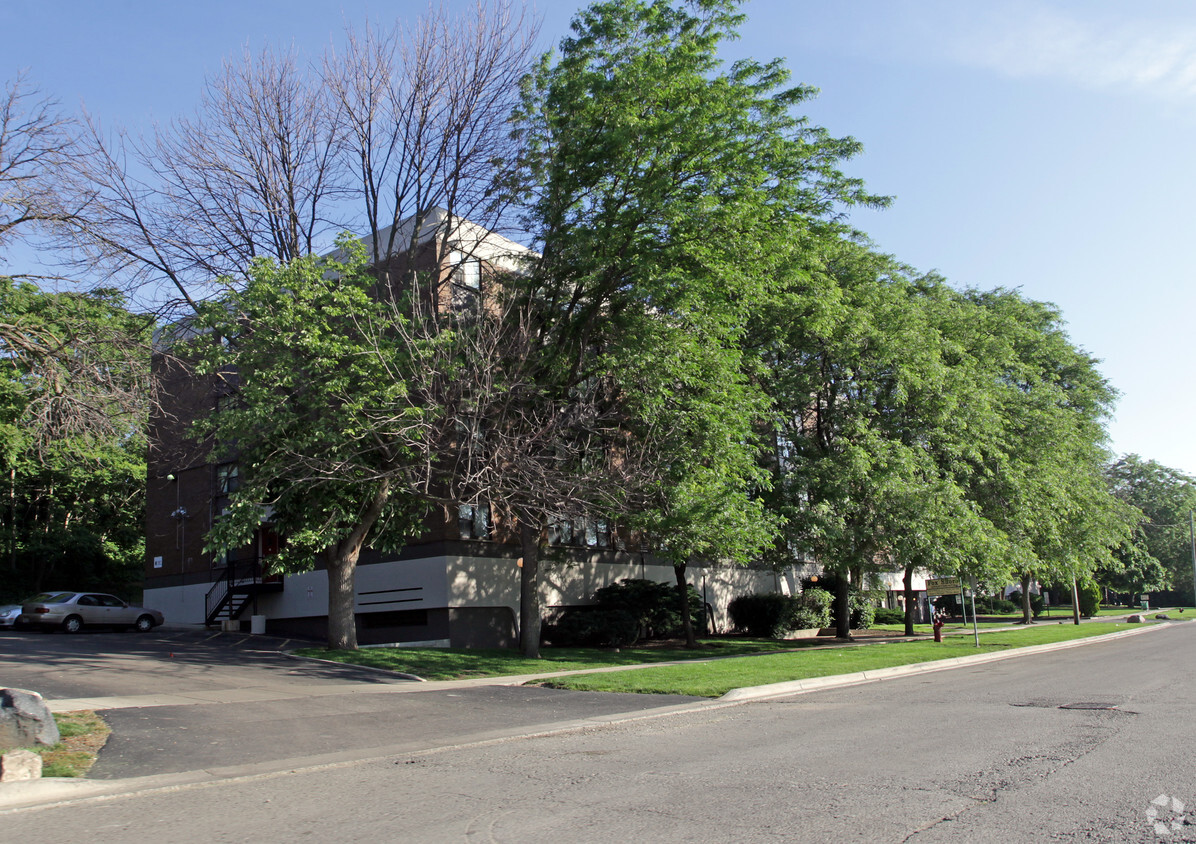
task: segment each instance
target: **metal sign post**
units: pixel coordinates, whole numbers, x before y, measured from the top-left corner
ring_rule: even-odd
[[[966,624],[967,605],[963,582],[957,577],[943,577],[926,580],[926,589],[927,597],[942,597],[958,593],[960,597],[961,609]],[[979,648],[978,626],[974,600],[975,586],[973,578],[972,587],[972,615],[975,643]]]
[[[975,600],[975,594],[977,590],[977,585],[975,577],[969,574],[969,586],[971,595],[971,599],[973,623],[975,646],[980,647],[978,631],[978,621],[976,613]]]

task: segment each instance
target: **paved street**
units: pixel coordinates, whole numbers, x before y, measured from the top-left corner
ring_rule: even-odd
[[[140,837],[182,842],[291,839],[439,841],[463,840],[792,841],[1196,841],[1185,808],[1196,805],[1196,682],[1189,667],[1196,656],[1196,625],[1178,624],[1146,635],[966,668],[735,706],[709,707],[538,737],[417,750],[422,723],[395,715],[395,735],[408,735],[412,749],[323,765],[245,772],[222,781],[189,782],[185,777],[150,779],[138,793],[0,814],[6,838],[30,838],[54,828],[56,837],[103,842]],[[453,707],[447,692],[380,695],[377,703],[401,708],[423,697]],[[463,701],[457,712],[465,724],[473,709]],[[1166,837],[1156,834],[1154,823],[1165,823]]]

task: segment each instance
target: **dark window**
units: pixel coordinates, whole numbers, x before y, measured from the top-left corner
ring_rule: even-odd
[[[460,504],[458,517],[459,523],[460,539],[488,539],[490,534],[490,507],[488,503],[479,504]]]
[[[548,540],[550,545],[571,545],[573,542],[573,526],[572,522],[566,519],[559,519],[549,524],[548,533]]]
[[[550,523],[548,538],[551,545],[579,546],[598,548],[613,548],[611,527],[606,519],[589,517],[584,517],[571,520],[559,519]]]
[[[228,495],[239,490],[239,471],[238,464],[234,463],[219,464],[216,468],[216,491],[218,495]]]

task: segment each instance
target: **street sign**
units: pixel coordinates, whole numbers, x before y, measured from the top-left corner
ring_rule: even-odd
[[[944,578],[930,579],[926,579],[926,592],[928,597],[936,597],[952,595],[956,595],[960,593],[961,585],[959,578],[955,577],[942,577]]]

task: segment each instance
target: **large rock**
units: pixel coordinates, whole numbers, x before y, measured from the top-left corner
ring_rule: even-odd
[[[1146,619],[1145,615],[1141,614],[1134,614],[1127,617],[1127,623],[1145,623]]]
[[[40,755],[30,750],[13,750],[0,755],[0,783],[30,780],[41,778],[43,761]]]
[[[31,691],[5,688],[0,690],[0,752],[18,748],[38,746],[52,746],[60,742],[60,734],[52,714],[39,694]]]

